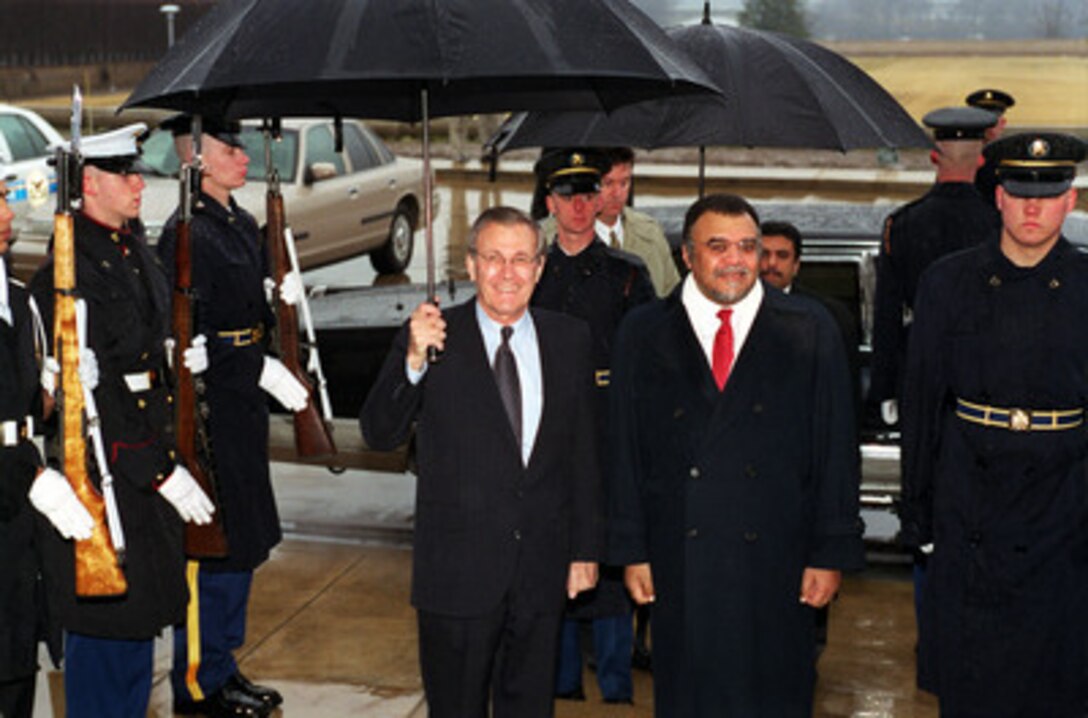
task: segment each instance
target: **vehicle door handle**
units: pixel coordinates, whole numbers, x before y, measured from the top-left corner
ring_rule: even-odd
[[[301,232],[293,233],[293,237],[296,242],[300,242],[305,240],[309,238],[311,232],[305,231]]]
[[[388,180],[388,187],[391,188],[395,188],[397,184],[397,180],[395,178]]]
[[[350,198],[354,199],[359,195],[359,191],[357,187],[352,187],[348,189],[348,194]]]

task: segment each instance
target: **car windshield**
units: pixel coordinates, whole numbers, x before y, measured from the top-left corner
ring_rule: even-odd
[[[177,176],[180,166],[171,133],[156,129],[141,146],[142,152],[141,160],[144,172],[165,177]],[[293,130],[284,130],[280,141],[274,142],[272,148],[274,165],[279,170],[281,182],[294,182],[298,142],[298,133]],[[262,181],[266,179],[264,143],[264,136],[257,127],[244,127],[241,133],[241,138],[250,159],[247,171],[247,181]]]

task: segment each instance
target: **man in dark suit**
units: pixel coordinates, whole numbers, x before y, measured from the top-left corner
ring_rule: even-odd
[[[593,423],[591,346],[588,328],[579,320],[527,306],[543,268],[543,245],[534,222],[519,210],[501,207],[487,210],[475,222],[469,235],[466,267],[477,288],[476,299],[442,312],[432,303],[421,303],[397,338],[360,415],[362,431],[370,447],[389,450],[406,440],[415,425],[418,469],[412,600],[418,612],[419,648],[424,688],[431,718],[486,718],[490,698],[495,718],[551,716],[558,632],[565,599],[595,586],[603,533],[599,504],[600,484]],[[428,346],[441,350],[439,362],[427,361]]]
[[[811,716],[814,680],[813,609],[826,605],[838,590],[843,570],[860,568],[864,560],[858,506],[859,472],[848,369],[839,330],[823,306],[766,289],[759,281],[760,232],[757,212],[743,199],[733,195],[711,195],[696,202],[685,215],[683,252],[691,273],[670,297],[633,309],[621,325],[612,368],[610,421],[615,434],[608,475],[608,561],[627,565],[626,583],[637,603],[654,602],[655,713],[676,718],[734,716],[781,718]]]

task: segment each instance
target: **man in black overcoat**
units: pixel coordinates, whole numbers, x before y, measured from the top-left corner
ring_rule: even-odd
[[[126,546],[123,565],[128,592],[118,597],[80,597],[76,595],[73,544],[49,523],[38,521],[50,618],[65,630],[64,655],[66,708],[68,717],[145,716],[150,696],[155,635],[183,618],[186,598],[182,536],[183,521],[208,522],[213,506],[184,466],[177,463],[170,419],[170,395],[162,381],[170,303],[164,275],[142,238],[129,229],[138,216],[144,181],[134,166],[138,156],[135,140],[147,127],[140,123],[85,139],[83,143],[82,210],[74,218],[76,294],[86,307],[86,350],[79,357],[81,383],[93,392]],[[54,259],[51,255],[31,280],[31,289],[46,328],[54,327]],[[47,365],[42,382],[49,392],[58,381]],[[96,470],[90,478],[101,492],[101,478]]]
[[[175,713],[244,716],[265,715],[283,701],[277,690],[252,683],[239,669],[232,652],[244,645],[248,602],[254,570],[264,562],[282,535],[269,473],[269,394],[292,412],[306,406],[307,391],[278,359],[269,354],[269,337],[275,321],[266,293],[266,281],[271,283],[266,247],[253,216],[237,203],[231,193],[245,185],[249,160],[235,124],[203,118],[201,181],[190,224],[194,333],[207,349],[200,376],[203,387],[199,399],[208,408],[206,424],[220,510],[228,547],[228,556],[190,561],[188,575],[190,591],[199,601],[199,614],[191,612],[175,632],[172,680]],[[173,132],[179,159],[188,163],[193,157],[192,118],[181,114],[163,124]],[[168,220],[157,249],[173,285],[178,213]],[[302,290],[296,274],[288,273],[280,294],[296,296]]]
[[[545,718],[552,715],[558,633],[565,600],[595,586],[603,534],[593,412],[590,332],[582,321],[528,305],[544,265],[540,233],[528,215],[507,207],[486,210],[475,222],[469,236],[466,267],[477,288],[476,299],[441,312],[434,304],[421,303],[399,335],[361,412],[361,428],[369,447],[388,451],[405,441],[415,427],[418,468],[412,598],[418,614],[420,663],[431,718]],[[438,362],[427,361],[428,346],[442,350]]]
[[[989,242],[939,260],[924,275],[918,290],[903,405],[903,535],[908,545],[930,552],[920,627],[943,716],[1002,718],[1025,716],[1078,717],[1085,711],[1088,621],[1088,437],[1084,425],[1088,381],[1088,258],[1061,235],[1062,223],[1075,206],[1074,165],[1086,157],[1084,142],[1067,134],[1035,133],[1009,136],[994,144],[999,186],[995,194],[1003,225]]]
[[[683,251],[691,273],[668,298],[634,309],[622,323],[613,359],[610,422],[616,438],[608,468],[608,560],[627,565],[626,582],[636,602],[654,601],[654,685],[656,714],[678,718],[785,718],[811,715],[814,680],[814,610],[827,604],[839,588],[842,570],[861,568],[863,556],[858,504],[859,476],[849,374],[839,329],[822,305],[765,289],[758,277],[760,242],[758,215],[746,201],[734,195],[711,195],[696,202],[685,215]]]

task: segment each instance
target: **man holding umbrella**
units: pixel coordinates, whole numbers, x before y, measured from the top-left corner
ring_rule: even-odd
[[[203,119],[200,195],[196,198],[189,230],[192,249],[192,283],[196,306],[194,334],[206,338],[206,360],[193,373],[202,371],[213,466],[228,546],[227,558],[190,561],[187,573],[192,603],[200,608],[175,630],[172,681],[177,714],[205,713],[214,716],[264,716],[283,701],[276,690],[251,683],[241,672],[231,652],[244,644],[246,612],[253,574],[282,536],[269,473],[268,443],[269,419],[266,392],[291,411],[304,407],[308,392],[276,358],[267,354],[267,338],[274,321],[266,296],[268,263],[255,219],[232,198],[232,192],[244,185],[249,161],[238,135],[240,126],[210,118]],[[174,135],[179,158],[186,163],[194,161],[193,121],[181,114],[163,123]],[[178,216],[177,212],[167,223],[157,249],[163,264],[173,272]],[[296,274],[288,273],[280,292],[286,301],[297,301],[302,289]]]

